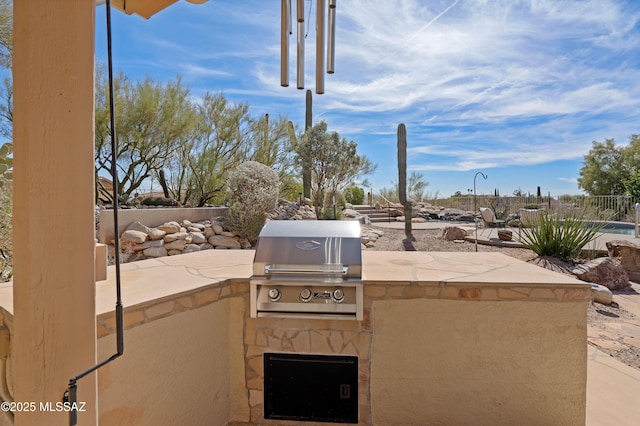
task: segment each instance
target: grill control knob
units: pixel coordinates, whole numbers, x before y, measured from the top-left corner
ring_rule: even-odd
[[[312,293],[309,289],[306,288],[301,291],[300,296],[301,301],[305,302],[309,302],[313,298],[313,294]]]
[[[281,299],[282,294],[279,289],[275,288],[273,288],[269,290],[268,295],[269,299],[274,302],[275,302]]]
[[[339,289],[334,290],[333,295],[334,300],[338,303],[340,303],[344,300],[345,296],[345,295],[343,290],[338,288]]]

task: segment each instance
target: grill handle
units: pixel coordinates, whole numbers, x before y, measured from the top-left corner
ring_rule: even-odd
[[[342,266],[341,270],[317,269],[307,269],[285,268],[278,268],[271,265],[265,265],[265,274],[303,274],[307,273],[339,275],[346,275],[348,271],[349,267],[347,266]]]

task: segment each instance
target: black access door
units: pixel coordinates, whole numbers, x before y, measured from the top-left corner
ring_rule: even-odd
[[[308,355],[284,353],[264,353],[264,419],[270,419],[346,423],[358,423],[358,358],[350,356]]]

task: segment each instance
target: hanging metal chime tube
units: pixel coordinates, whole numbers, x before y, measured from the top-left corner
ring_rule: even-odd
[[[297,0],[297,89],[304,89],[304,32],[305,28],[304,23],[304,0]]]
[[[281,86],[285,87],[289,87],[289,35],[291,31],[291,0],[281,0]]]
[[[327,73],[332,74],[335,72],[335,29],[336,23],[335,19],[336,9],[336,0],[329,0],[328,21],[328,32],[327,55]]]
[[[324,38],[325,12],[325,0],[316,0],[316,78],[316,94],[324,94]]]

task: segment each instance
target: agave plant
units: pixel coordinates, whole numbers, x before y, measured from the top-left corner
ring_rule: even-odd
[[[595,239],[605,223],[584,219],[584,215],[579,213],[569,213],[562,216],[558,214],[551,214],[547,211],[542,211],[534,227],[521,229],[520,242],[540,256],[549,256],[558,258],[565,261],[569,261],[575,259],[586,245]]]

